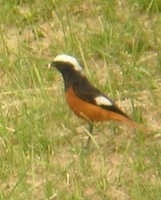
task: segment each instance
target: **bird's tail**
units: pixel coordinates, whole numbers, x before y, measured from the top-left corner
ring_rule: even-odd
[[[114,113],[116,114],[111,115],[111,119],[114,120],[122,122],[127,124],[128,125],[133,127],[141,131],[144,131],[145,129],[146,128],[142,126],[144,125],[135,122],[130,119],[130,118],[123,115],[118,114]]]

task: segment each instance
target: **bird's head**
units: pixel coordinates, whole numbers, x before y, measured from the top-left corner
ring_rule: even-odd
[[[55,57],[51,63],[50,65],[49,63],[49,68],[54,67],[60,71],[63,77],[65,86],[65,90],[67,90],[70,86],[75,84],[79,82],[81,85],[82,83],[82,81],[80,83],[80,79],[82,80],[82,78],[85,79],[85,78],[82,67],[80,65],[76,58],[73,57],[65,54],[63,54]]]
[[[69,55],[63,54],[61,55],[57,55],[49,65],[50,68],[53,67],[57,68],[61,73],[66,73],[67,71],[80,72],[83,70],[76,58],[73,57]]]

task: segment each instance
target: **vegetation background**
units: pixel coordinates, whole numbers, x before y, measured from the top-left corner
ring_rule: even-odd
[[[0,0],[0,6],[1,10],[0,15],[0,113],[0,199],[10,200],[28,199],[32,200],[57,199],[87,199],[100,200],[104,199],[115,200],[161,200],[161,59],[161,0],[85,0]],[[45,67],[56,55],[65,53],[75,56],[81,62],[87,76],[92,83],[113,99],[136,121],[144,124],[146,130],[139,132],[119,123],[109,122],[95,126],[94,137],[90,150],[86,151],[83,149],[87,139],[87,128],[86,124],[74,116],[65,103],[62,78],[56,70],[49,70]]]

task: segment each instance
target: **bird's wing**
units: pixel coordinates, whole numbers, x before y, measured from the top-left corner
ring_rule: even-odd
[[[129,119],[130,119],[113,101],[109,98],[103,94],[96,88],[93,86],[88,82],[86,85],[78,85],[73,88],[75,94],[81,99],[90,103],[98,106],[109,111],[117,113],[122,115]]]

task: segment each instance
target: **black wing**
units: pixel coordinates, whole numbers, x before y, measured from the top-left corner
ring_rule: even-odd
[[[122,115],[129,119],[131,119],[122,111],[121,110],[117,105],[109,98],[105,95],[103,94],[95,87],[88,81],[86,77],[84,77],[83,81],[75,83],[73,86],[73,90],[77,96],[81,99],[90,103],[98,106],[105,109]],[[98,102],[95,100],[99,97],[101,97],[99,102]]]

